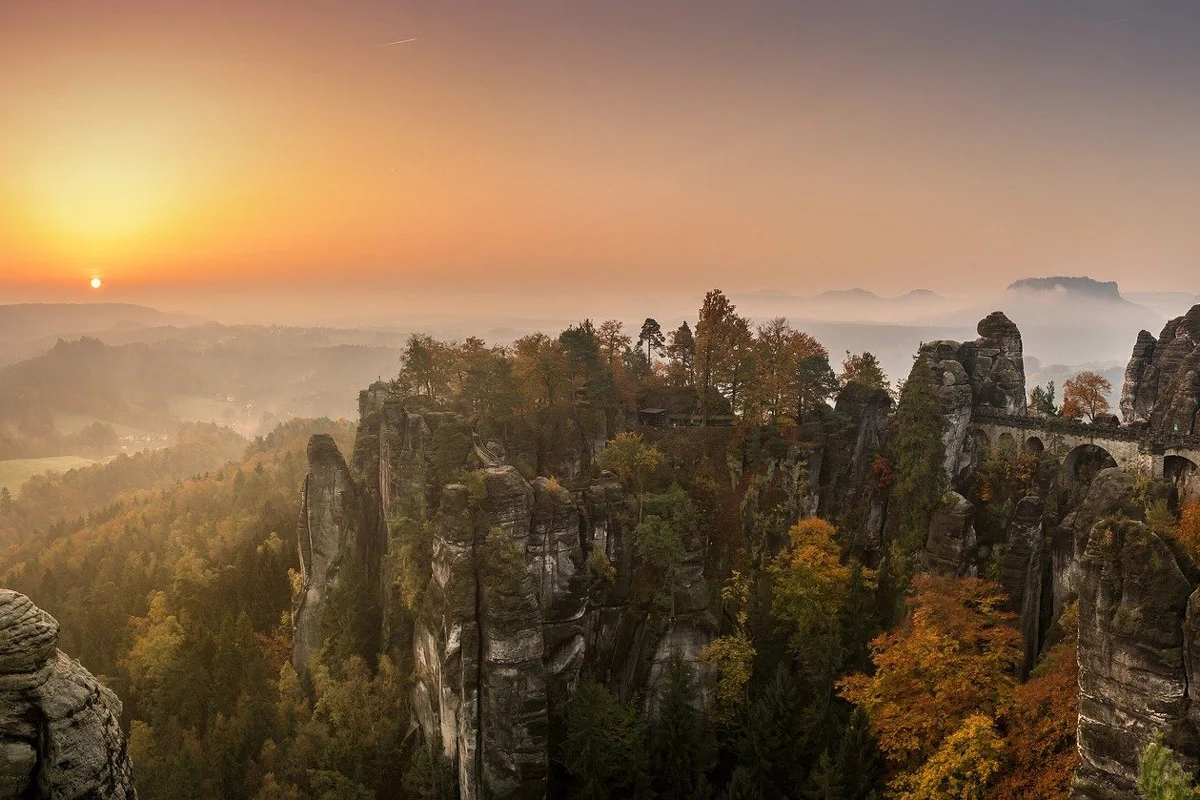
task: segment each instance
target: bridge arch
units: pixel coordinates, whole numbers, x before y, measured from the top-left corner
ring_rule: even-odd
[[[1045,444],[1039,436],[1029,436],[1022,446],[1022,453],[1029,456],[1040,457],[1045,451]]]
[[[1118,466],[1117,459],[1103,446],[1089,442],[1077,445],[1069,451],[1063,461],[1062,470],[1064,477],[1070,482],[1090,483],[1095,474],[1103,469]]]
[[[1176,453],[1165,455],[1163,462],[1163,477],[1176,485],[1181,503],[1200,501],[1200,465],[1186,455]]]
[[[1011,460],[1017,456],[1017,446],[1016,439],[1012,433],[1006,431],[1001,433],[997,439],[997,451],[1005,457]]]

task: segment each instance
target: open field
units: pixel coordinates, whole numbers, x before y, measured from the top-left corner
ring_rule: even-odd
[[[50,471],[65,472],[75,468],[89,466],[98,462],[91,459],[74,456],[43,457],[41,458],[0,460],[0,487],[6,487],[15,495],[22,484],[35,475]]]
[[[78,432],[97,422],[111,426],[119,436],[129,436],[140,437],[152,435],[151,431],[102,419],[92,416],[67,412],[52,411],[55,426],[59,432],[65,435],[70,435]]]

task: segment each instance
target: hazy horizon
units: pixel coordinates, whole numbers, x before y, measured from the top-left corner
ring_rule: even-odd
[[[1200,100],[1192,89],[1200,10],[1164,2],[970,6],[953,2],[721,3],[556,4],[531,0],[490,4],[362,2],[129,2],[117,7],[73,0],[57,4],[11,3],[0,9],[0,98],[7,113],[0,157],[13,166],[0,177],[0,302],[100,299],[140,303],[234,321],[324,322],[359,314],[504,312],[529,315],[547,306],[575,315],[603,315],[602,304],[631,296],[671,303],[718,286],[733,294],[773,289],[800,295],[859,286],[888,296],[923,287],[951,296],[979,297],[1027,275],[1086,274],[1133,291],[1194,291],[1200,244],[1192,234],[1200,167],[1189,148],[1200,128]]]

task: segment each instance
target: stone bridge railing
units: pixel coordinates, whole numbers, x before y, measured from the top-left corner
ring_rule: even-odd
[[[1050,434],[1070,435],[1111,441],[1142,442],[1150,443],[1150,439],[1145,431],[1128,427],[1097,425],[1081,421],[1055,417],[1049,418],[1045,417],[1010,415],[1002,412],[985,409],[975,409],[972,415],[972,422],[1043,432]]]

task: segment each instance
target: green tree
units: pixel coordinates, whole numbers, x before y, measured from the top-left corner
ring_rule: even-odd
[[[898,429],[895,448],[897,478],[894,491],[900,510],[901,538],[907,550],[911,552],[923,544],[933,512],[944,490],[946,479],[944,471],[945,452],[942,437],[944,422],[941,405],[933,379],[933,368],[927,356],[922,356],[916,362],[902,390],[896,413]]]
[[[574,780],[573,796],[582,800],[600,800],[627,795],[632,790],[645,757],[645,730],[635,709],[622,705],[613,694],[590,678],[584,677],[570,702],[567,714],[567,732],[562,747],[562,763]]]
[[[0,487],[0,514],[8,514],[12,512],[13,501],[11,493],[7,486]]]
[[[597,457],[597,465],[602,469],[612,471],[626,485],[634,490],[639,500],[639,518],[641,517],[642,501],[646,481],[661,465],[664,457],[662,452],[653,446],[645,443],[638,432],[622,432],[613,437]]]
[[[755,792],[754,797],[762,798],[791,796],[802,785],[811,741],[806,725],[806,709],[800,686],[784,664],[779,664],[747,708],[737,746],[739,769],[744,773],[743,782]]]
[[[1035,386],[1030,395],[1029,405],[1032,410],[1042,415],[1051,417],[1058,415],[1059,410],[1055,403],[1056,395],[1056,387],[1054,381],[1050,381],[1044,386]]]
[[[670,362],[669,373],[675,385],[691,387],[695,385],[695,369],[696,341],[692,330],[685,320],[678,328],[670,334],[670,340],[666,350]]]
[[[695,693],[694,681],[690,668],[677,656],[673,656],[665,665],[661,691],[651,723],[649,741],[651,784],[658,797],[668,800],[690,800],[709,790],[707,776],[715,757],[715,743],[706,719],[692,704]]]
[[[801,359],[796,369],[795,382],[796,416],[798,422],[804,422],[812,413],[827,403],[828,399],[836,393],[838,386],[837,379],[826,355],[814,354]]]
[[[634,528],[634,545],[636,558],[662,579],[661,588],[656,597],[666,596],[671,619],[675,618],[675,598],[677,576],[687,554],[680,531],[672,522],[655,514],[650,514]]]
[[[1200,791],[1176,760],[1174,751],[1163,743],[1161,735],[1149,743],[1143,751],[1139,760],[1138,789],[1143,800],[1194,800],[1200,796]]]
[[[641,327],[637,344],[639,348],[645,347],[647,364],[652,365],[653,354],[663,352],[666,346],[666,340],[658,321],[652,318],[646,318]]]
[[[847,351],[842,371],[838,376],[840,383],[844,386],[850,383],[857,383],[873,388],[891,392],[891,386],[875,355],[865,351],[860,354],[853,354]]]

